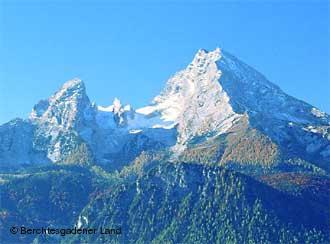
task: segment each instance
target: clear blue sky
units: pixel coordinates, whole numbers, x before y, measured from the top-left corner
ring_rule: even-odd
[[[199,48],[212,49],[219,46],[230,52],[258,70],[289,94],[306,101],[329,113],[330,109],[329,46],[329,1],[294,1],[290,3],[265,1],[255,1],[247,3],[224,3],[220,4],[215,1],[184,1],[180,4],[170,1],[155,4],[150,1],[133,1],[106,3],[112,1],[81,1],[75,4],[62,1],[0,1],[0,124],[16,117],[27,117],[33,106],[38,100],[48,97],[60,87],[65,81],[74,77],[81,77],[85,82],[90,99],[101,105],[109,105],[116,96],[126,103],[131,103],[135,108],[147,104],[162,88],[169,77],[187,65]]]

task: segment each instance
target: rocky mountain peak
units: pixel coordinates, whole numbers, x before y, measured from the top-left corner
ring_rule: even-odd
[[[121,109],[122,111],[122,106],[120,100],[117,98],[115,98],[113,102],[113,112],[115,113],[119,113],[120,111]]]
[[[76,78],[66,82],[55,94],[48,99],[39,101],[34,107],[30,115],[30,119],[35,122],[42,123],[47,123],[60,126],[64,128],[76,127],[81,121],[85,119],[89,119],[91,111],[86,111],[91,109],[91,105],[86,92],[85,86],[82,80]]]
[[[202,68],[213,62],[214,62],[218,61],[221,57],[221,52],[220,48],[217,48],[213,51],[208,51],[204,49],[199,49],[196,54],[189,66]]]
[[[144,111],[154,112],[156,111],[161,114],[162,121],[171,121],[178,126],[179,136],[178,141],[181,145],[188,141],[193,137],[211,133],[216,134],[224,132],[231,126],[233,121],[240,116],[234,112],[229,102],[230,98],[223,89],[219,81],[221,77],[221,70],[219,70],[216,62],[221,58],[221,50],[218,48],[211,52],[201,49],[198,51],[193,60],[185,69],[179,72],[169,79],[163,91],[159,96],[155,97],[151,106],[145,108]]]
[[[112,160],[109,155],[121,152],[128,144],[145,145],[140,140],[156,145],[160,144],[170,146],[175,155],[179,155],[196,142],[211,141],[220,135],[224,136],[240,125],[243,117],[247,119],[245,124],[254,129],[258,130],[278,145],[286,145],[282,147],[290,154],[299,151],[306,151],[306,155],[321,162],[328,160],[330,153],[329,137],[330,125],[329,115],[305,103],[286,94],[278,87],[270,82],[260,73],[228,53],[218,48],[213,51],[198,50],[191,63],[168,80],[164,89],[159,95],[155,97],[150,105],[136,110],[132,109],[130,105],[123,105],[119,99],[115,98],[112,105],[105,107],[92,105],[86,93],[86,89],[83,81],[77,78],[68,81],[52,96],[48,99],[42,100],[35,105],[27,123],[31,126],[30,137],[34,137],[31,147],[40,152],[53,162],[57,162],[71,153],[82,141],[88,145],[97,157],[100,162],[108,162]],[[15,126],[9,126],[13,132],[9,137],[14,139]],[[6,155],[1,158],[6,158],[10,154]],[[9,133],[3,132],[5,136]]]
[[[79,78],[75,78],[66,82],[49,100],[54,103],[59,102],[66,101],[70,101],[82,99],[86,99],[87,95],[86,94],[86,90],[84,82],[80,79]]]

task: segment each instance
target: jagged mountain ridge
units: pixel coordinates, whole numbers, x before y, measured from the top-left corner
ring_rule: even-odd
[[[277,163],[297,157],[316,165],[323,169],[328,170],[330,159],[330,121],[329,116],[310,105],[287,95],[258,72],[226,52],[217,49],[211,53],[200,49],[187,68],[170,78],[163,92],[152,101],[151,105],[135,110],[129,105],[123,106],[116,98],[113,105],[105,108],[91,103],[87,95],[84,83],[79,78],[69,81],[49,99],[40,101],[34,108],[29,119],[24,121],[13,121],[0,126],[0,164],[24,164],[51,162],[60,162],[70,155],[74,149],[83,144],[87,146],[97,164],[126,164],[142,151],[166,149],[177,159],[188,150],[225,136],[227,149],[234,145],[245,145],[241,141],[233,143],[228,136],[244,129],[240,139],[248,138],[251,145],[255,145],[255,149],[260,146],[260,141],[276,145],[281,156],[276,159]],[[259,157],[230,155],[227,161],[235,163],[244,163],[255,160],[263,160]],[[213,163],[218,163],[225,160],[218,158]],[[24,125],[27,129],[21,129],[20,124]],[[236,130],[239,124],[244,124]],[[18,134],[17,130],[24,130]],[[253,134],[251,130],[258,131]],[[220,157],[227,154],[219,154]],[[25,146],[21,147],[22,142]]]

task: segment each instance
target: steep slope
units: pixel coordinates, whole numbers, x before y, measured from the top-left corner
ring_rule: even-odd
[[[34,228],[43,227],[69,227],[73,226],[81,211],[92,197],[92,193],[109,185],[109,180],[104,176],[99,174],[96,168],[92,168],[72,166],[46,165],[42,167],[28,168],[22,171],[17,171],[10,173],[0,173],[0,243],[31,243],[36,236],[32,235],[12,235],[9,231],[10,226],[30,226]]]
[[[211,53],[200,49],[191,63],[184,70],[179,72],[168,81],[164,90],[159,96],[155,97],[151,105],[137,110],[150,116],[159,116],[165,122],[170,123],[178,129],[177,145],[173,148],[174,155],[181,156],[188,150],[200,148],[208,140],[213,140],[217,137],[225,138],[225,148],[214,150],[216,161],[249,164],[258,162],[269,165],[269,156],[273,164],[303,161],[308,162],[328,171],[330,159],[329,153],[330,147],[330,119],[328,115],[309,105],[286,94],[278,87],[270,82],[261,74],[226,52],[217,49]],[[264,150],[259,147],[273,148],[269,150]],[[226,151],[223,155],[218,151]],[[230,148],[234,149],[229,152]]]
[[[0,164],[2,168],[8,165],[15,166],[26,164],[52,163],[70,163],[74,161],[82,163],[77,152],[84,151],[86,162],[101,164],[110,169],[119,168],[133,160],[141,151],[167,147],[174,145],[176,141],[176,130],[154,126],[161,120],[157,118],[150,119],[145,115],[137,113],[128,105],[122,106],[118,99],[114,99],[114,104],[108,107],[97,106],[91,103],[87,95],[84,83],[79,78],[67,81],[53,96],[46,100],[40,100],[34,107],[28,120],[15,120],[0,126]]]
[[[280,88],[270,82],[261,74],[226,52],[218,49],[211,52],[199,50],[189,65],[169,79],[162,93],[155,97],[151,105],[135,110],[129,105],[123,105],[115,98],[113,105],[105,107],[92,104],[87,95],[84,83],[79,79],[73,79],[64,84],[61,89],[48,99],[40,101],[34,108],[29,119],[19,122],[12,121],[0,127],[0,162],[3,167],[9,161],[15,164],[50,162],[58,163],[72,161],[76,152],[84,148],[89,159],[87,161],[104,165],[110,169],[118,169],[128,164],[143,151],[166,149],[172,156],[172,161],[194,161],[207,152],[210,163],[215,164],[243,166],[252,165],[285,170],[292,165],[303,165],[303,168],[316,168],[330,172],[330,120],[329,115],[284,93]],[[212,148],[212,150],[201,152],[200,148]],[[198,156],[190,158],[191,153]]]
[[[300,244],[309,241],[313,243],[322,243],[327,238],[325,234],[329,224],[327,220],[328,211],[320,212],[309,202],[302,198],[285,194],[243,175],[232,172],[219,167],[185,164],[160,163],[150,167],[138,176],[132,178],[132,174],[123,182],[118,183],[117,187],[112,187],[92,200],[82,212],[78,220],[85,219],[79,223],[83,226],[109,227],[116,228],[121,227],[123,234],[110,236],[102,235],[80,236],[69,237],[75,241],[96,242],[143,243],[240,243],[291,243],[295,241]],[[323,200],[322,207],[327,205],[327,199]]]
[[[16,119],[0,126],[0,242],[67,243],[75,242],[154,243],[329,243],[329,183],[330,141],[329,116],[315,108],[286,94],[255,70],[224,51],[217,49],[211,53],[200,49],[190,65],[170,78],[163,92],[148,106],[135,110],[129,105],[124,105],[116,98],[111,106],[99,106],[89,101],[83,81],[76,79],[68,81],[49,99],[41,101],[34,107],[29,120]],[[78,235],[65,237],[46,235],[9,235],[9,228],[18,223],[33,227],[47,226],[56,228],[91,227],[121,227],[122,235]],[[16,170],[15,165],[25,166]]]
[[[107,107],[97,106],[95,119],[98,128],[94,134],[91,142],[94,153],[99,159],[98,161],[112,168],[120,167],[130,162],[143,151],[152,150],[162,148],[168,148],[172,146],[176,143],[176,129],[159,126],[158,125],[163,122],[157,117],[150,118],[147,116],[136,111],[129,105],[122,105],[116,97],[113,104]]]
[[[162,156],[144,155],[132,165],[127,167],[118,174],[108,174],[96,166],[86,167],[52,165],[47,167],[31,168],[21,171],[0,174],[0,242],[47,243],[95,242],[136,243],[210,243],[247,243],[328,243],[330,238],[327,231],[330,225],[329,220],[330,213],[328,207],[330,178],[310,175],[270,175],[261,179],[273,188],[244,175],[216,166],[209,166],[166,162]],[[20,225],[36,227],[71,228],[121,228],[121,235],[103,235],[98,232],[92,235],[9,235],[9,227]]]
[[[329,165],[330,159],[329,155],[330,143],[330,119],[329,115],[306,103],[296,99],[286,94],[279,88],[270,82],[262,75],[250,67],[224,51],[222,59],[217,62],[218,66],[223,72],[220,82],[228,95],[232,98],[230,102],[234,109],[239,113],[247,113],[249,117],[249,122],[252,127],[256,128],[271,138],[280,148],[285,158],[299,157],[307,161],[313,162],[325,169],[329,170]]]
[[[165,121],[170,121],[177,126],[179,134],[178,140],[178,144],[184,144],[194,137],[204,135],[216,135],[224,132],[230,128],[235,120],[239,119],[241,115],[234,112],[229,102],[230,98],[220,85],[219,80],[221,73],[215,62],[220,58],[220,52],[217,48],[217,51],[208,53],[203,50],[199,50],[194,59],[185,70],[179,72],[168,81],[165,88],[161,94],[154,98],[153,105],[137,110],[148,115],[157,112],[161,114],[161,119]]]
[[[60,161],[70,154],[77,146],[82,143],[82,139],[87,141],[90,140],[93,128],[94,111],[86,94],[84,83],[78,79],[73,79],[64,84],[61,89],[47,100],[42,100],[37,104],[34,107],[30,116],[30,121],[35,127],[34,147],[47,152],[47,157],[53,162]]]
[[[23,164],[40,163],[44,163],[49,162],[49,160],[46,155],[46,154],[41,151],[39,151],[35,148],[33,148],[33,142],[34,126],[30,123],[21,119],[15,119],[11,121],[0,126],[0,164],[1,168],[9,168],[9,169],[18,163]]]

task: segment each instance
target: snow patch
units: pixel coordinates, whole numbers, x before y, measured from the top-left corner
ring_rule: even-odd
[[[319,118],[325,117],[326,113],[321,111],[318,109],[314,107],[313,107],[311,111],[311,113],[315,116]]]
[[[129,130],[129,133],[132,134],[136,134],[142,132],[142,130],[137,129],[136,129]]]

